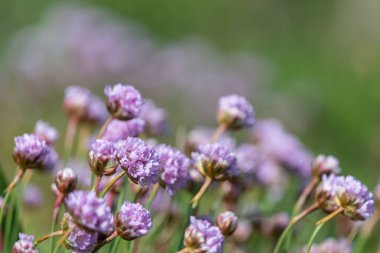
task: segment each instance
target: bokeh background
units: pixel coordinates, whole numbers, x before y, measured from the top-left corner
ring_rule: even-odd
[[[380,2],[375,0],[300,1],[260,0],[208,0],[166,0],[52,1],[43,0],[23,1],[2,0],[0,4],[0,122],[0,161],[8,177],[14,174],[14,166],[11,156],[13,137],[32,130],[36,121],[42,119],[48,121],[64,135],[67,120],[62,109],[63,88],[73,84],[86,86],[101,96],[105,84],[131,83],[143,92],[144,96],[154,99],[158,105],[168,110],[173,136],[178,127],[188,129],[198,124],[214,126],[218,96],[236,92],[249,97],[255,108],[257,118],[279,118],[292,133],[296,134],[313,153],[333,154],[339,158],[344,171],[365,181],[371,189],[378,180],[380,160],[380,84]],[[43,222],[35,230],[41,235],[49,225],[42,218],[45,212],[39,212],[27,221],[33,224],[33,220]],[[39,174],[32,179],[42,186],[46,201],[52,198],[49,186]]]

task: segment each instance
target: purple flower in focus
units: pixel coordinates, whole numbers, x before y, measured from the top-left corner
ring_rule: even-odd
[[[335,211],[339,208],[344,208],[343,214],[353,220],[365,220],[370,218],[374,211],[374,201],[372,193],[368,191],[367,187],[355,178],[351,176],[336,176],[333,174],[322,176],[322,180],[316,191],[316,198],[320,206],[324,211],[329,212]]]
[[[252,127],[255,121],[253,108],[251,104],[247,100],[246,98],[238,95],[230,95],[219,98],[218,120],[219,124],[226,124],[228,128],[236,130],[238,129]]]
[[[117,157],[122,168],[127,171],[129,177],[134,183],[138,184],[143,187],[147,187],[153,184],[157,183],[159,174],[160,168],[159,158],[157,152],[152,148],[145,144],[140,138],[129,137],[125,140],[123,140],[116,143],[117,149],[118,150]]]
[[[65,205],[68,211],[75,221],[78,224],[92,231],[98,232],[107,235],[113,232],[114,229],[113,224],[113,217],[110,208],[107,204],[104,199],[98,198],[93,190],[89,192],[83,191],[73,191],[67,195],[67,196],[64,200]]]
[[[136,137],[140,135],[144,130],[145,126],[146,125],[144,120],[140,118],[135,118],[127,121],[123,121],[115,119],[109,124],[106,130],[103,135],[102,139],[103,139],[114,142],[121,140],[126,139],[129,137]]]
[[[196,219],[193,215],[190,219],[190,225],[186,228],[184,240],[184,243],[187,248],[195,252],[208,253],[219,253],[223,252],[223,246],[224,238],[220,231],[218,227],[212,225],[212,224],[205,220]]]
[[[149,232],[152,227],[152,222],[150,214],[148,210],[144,208],[141,204],[137,203],[132,203],[125,201],[121,207],[120,211],[116,215],[116,225],[119,236],[120,236],[126,240],[133,240],[137,238],[145,235]]]
[[[117,84],[112,87],[108,85],[105,88],[105,93],[108,98],[107,108],[110,113],[116,118],[123,120],[127,120],[138,117],[141,113],[141,109],[144,103],[144,101],[140,93],[134,87],[130,85]]]
[[[166,133],[166,132],[168,128],[167,118],[167,114],[165,110],[156,106],[154,102],[151,100],[145,100],[145,104],[143,105],[142,110],[140,117],[145,120],[146,124],[146,131],[150,134],[158,135]]]
[[[312,172],[313,176],[320,178],[322,174],[332,174],[330,173],[336,174],[340,174],[341,170],[339,166],[339,162],[338,159],[333,156],[318,155],[314,160],[312,163]]]
[[[50,153],[50,149],[47,145],[45,141],[36,136],[32,134],[25,134],[21,136],[15,137],[14,142],[15,140],[15,146],[13,150],[13,157],[15,161],[21,169],[43,169],[45,164],[45,159],[47,159]]]
[[[117,151],[115,147],[113,142],[110,142],[102,139],[98,139],[92,143],[90,151],[88,157],[89,164],[93,172],[98,176],[105,174],[112,174],[115,170],[117,166],[116,155]]]
[[[238,175],[237,165],[237,161],[234,152],[233,154],[227,146],[223,146],[219,143],[215,143],[213,144],[208,144],[202,145],[198,148],[198,152],[192,153],[192,157],[194,165],[196,166],[200,173],[204,175],[213,178],[211,179],[222,181],[232,177]]]
[[[32,185],[29,185],[25,188],[23,198],[24,205],[28,207],[33,208],[40,206],[42,202],[42,194],[40,190],[37,186]]]
[[[317,245],[313,244],[310,253],[351,253],[352,251],[351,245],[345,240],[343,239],[337,240],[330,238],[325,240]],[[306,246],[303,248],[301,253],[306,253]]]
[[[167,192],[172,195],[178,190],[186,187],[187,183],[190,178],[189,171],[190,161],[182,152],[177,149],[167,145],[162,144],[155,147],[159,157],[161,170],[159,181],[164,187]]]
[[[21,233],[19,233],[19,239],[14,245],[12,251],[12,253],[38,253],[38,251],[34,246],[34,236]]]
[[[49,124],[46,122],[40,120],[35,124],[34,134],[45,141],[48,145],[50,145],[54,144],[57,140],[59,136],[57,130]]]

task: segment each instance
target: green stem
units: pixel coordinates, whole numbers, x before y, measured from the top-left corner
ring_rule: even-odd
[[[134,245],[134,241],[130,241],[128,245],[128,248],[127,253],[133,253]]]
[[[121,238],[119,235],[115,240],[110,252],[111,253],[116,253],[121,240]]]
[[[5,194],[5,197],[4,197],[0,213],[0,229],[2,228],[2,224],[5,210],[10,197],[11,191],[7,191]]]
[[[212,178],[208,177],[206,177],[204,182],[202,186],[198,192],[193,198],[191,201],[193,208],[196,208],[198,205],[200,200],[207,190],[209,186],[210,186],[212,182]]]
[[[102,193],[100,195],[101,199],[102,197],[103,199],[106,194],[117,181],[128,172],[125,170],[123,170],[123,171],[109,181],[106,186]]]
[[[189,223],[189,220],[192,213],[195,208],[191,203],[188,208],[185,216],[183,220],[183,222],[179,230],[180,236],[177,246],[177,252],[181,250],[183,247],[184,232]]]
[[[158,183],[156,183],[153,188],[151,193],[148,199],[146,204],[146,208],[149,210],[154,199],[155,199],[155,195],[156,196],[160,186]]]
[[[6,220],[5,226],[4,243],[5,249],[11,249],[12,245],[11,246],[11,242],[12,244],[10,236],[11,228],[13,224],[14,217],[15,211],[16,198],[15,194],[17,194],[17,190],[10,198],[9,202],[7,219]]]
[[[278,241],[277,242],[276,246],[274,250],[274,253],[279,253],[281,249],[281,247],[283,243],[283,242],[294,225],[294,223],[289,223],[285,229],[282,233]]]
[[[319,223],[321,224],[317,225],[313,232],[312,236],[311,236],[309,241],[307,245],[307,249],[306,253],[310,253],[311,248],[314,242],[315,238],[319,231],[323,226],[326,223]]]

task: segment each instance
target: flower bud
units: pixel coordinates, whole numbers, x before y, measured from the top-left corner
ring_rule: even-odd
[[[232,235],[235,231],[237,227],[238,223],[238,219],[234,213],[229,211],[226,211],[218,216],[216,220],[216,224],[219,228],[221,232],[224,236],[228,236]]]
[[[314,160],[312,163],[312,173],[314,177],[318,177],[319,178],[324,174],[338,174],[342,171],[339,167],[339,161],[333,156],[318,155]]]
[[[56,187],[59,191],[60,192],[65,195],[73,191],[74,191],[77,186],[78,182],[78,178],[74,172],[71,168],[65,168],[57,172],[55,179],[55,185]]]
[[[112,175],[115,171],[117,166],[116,157],[116,150],[113,143],[111,142],[99,139],[92,143],[91,149],[89,153],[88,160],[90,166],[94,174],[98,176],[105,175]]]

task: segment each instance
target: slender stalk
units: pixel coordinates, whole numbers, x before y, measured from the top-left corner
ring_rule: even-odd
[[[54,207],[53,214],[53,218],[52,220],[55,225],[57,223],[59,211],[64,198],[64,195],[61,193],[59,193],[58,197],[57,195],[56,201]]]
[[[110,253],[116,253],[117,251],[117,249],[120,243],[121,239],[122,238],[118,236],[115,240],[114,244],[111,249]]]
[[[200,200],[211,184],[212,182],[212,178],[208,177],[206,177],[204,182],[202,186],[198,192],[193,198],[191,201],[193,208],[197,207],[199,203]]]
[[[16,175],[12,181],[5,190],[5,192],[9,192],[13,190],[24,174],[26,169],[23,169],[19,168],[17,173],[16,174]]]
[[[0,215],[0,228],[2,228],[2,224],[5,211],[6,207],[10,197],[11,193],[10,191],[7,191],[5,194],[1,208]]]
[[[92,252],[96,252],[102,247],[112,241],[117,237],[118,237],[118,234],[116,230],[115,232],[114,232],[107,238],[103,241],[97,244]]]
[[[79,121],[76,117],[70,117],[69,120],[66,132],[66,134],[64,142],[64,149],[67,156],[68,157],[70,156],[70,152],[71,152],[74,140],[75,135],[77,130],[77,128]]]
[[[134,240],[132,241],[130,241],[128,247],[127,253],[133,253],[134,247]]]
[[[112,122],[113,118],[114,117],[110,116],[109,117],[103,125],[97,136],[97,139],[101,139],[102,138],[104,133],[108,127],[111,122]]]
[[[214,133],[211,138],[210,143],[214,143],[218,141],[220,137],[226,130],[228,126],[227,124],[220,124]]]
[[[64,233],[60,239],[59,240],[56,247],[55,248],[54,253],[58,252],[60,248],[65,241],[68,236],[69,236],[72,231],[73,231],[74,227],[71,228],[65,232]]]
[[[63,235],[64,233],[64,231],[62,230],[58,230],[60,231],[56,231],[40,237],[41,238],[38,238],[35,244],[35,246],[36,246],[42,242],[48,239],[56,236]]]
[[[99,196],[99,186],[102,178],[101,174],[100,176],[96,175],[94,181],[92,191],[94,191],[96,194],[96,196]]]
[[[185,217],[183,218],[183,222],[179,230],[180,236],[177,247],[177,251],[179,251],[181,250],[183,246],[184,232],[189,223],[189,220],[192,213],[194,209],[193,205],[190,204],[187,210]]]
[[[307,248],[306,253],[310,253],[311,248],[314,242],[315,238],[319,231],[323,226],[326,223],[321,223],[317,225],[313,232],[312,236],[311,236],[307,245]]]
[[[139,200],[141,196],[145,191],[145,189],[141,187],[140,186],[136,193],[133,199],[133,203],[135,203],[139,202]]]
[[[149,210],[153,201],[155,198],[160,187],[159,183],[156,183],[153,188],[152,191],[153,192],[151,192],[146,204],[146,208]]]
[[[101,194],[100,193],[100,197],[102,197],[103,198],[113,185],[123,176],[128,172],[125,170],[124,170],[108,182],[105,188]]]
[[[313,178],[308,184],[305,188],[300,196],[297,201],[294,207],[293,214],[296,215],[301,209],[306,201],[307,198],[310,194],[316,185],[318,184],[319,180],[317,177],[313,177]]]
[[[15,192],[10,196],[7,219],[6,218],[5,226],[4,243],[5,249],[7,249],[11,248],[11,242],[9,237],[10,237],[11,228],[13,224],[14,217],[16,210],[15,211],[16,200],[18,197],[18,191]],[[19,188],[16,189],[19,190]]]
[[[327,222],[335,217],[344,211],[344,209],[345,208],[341,207],[339,208],[325,217],[320,220],[316,223],[317,226],[321,224],[327,223]]]

